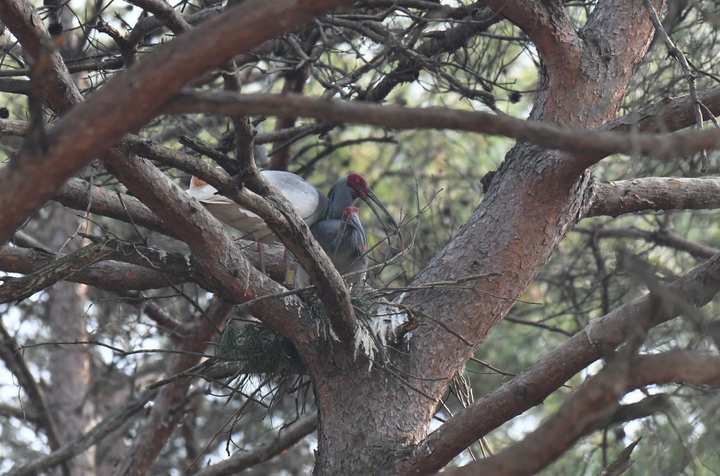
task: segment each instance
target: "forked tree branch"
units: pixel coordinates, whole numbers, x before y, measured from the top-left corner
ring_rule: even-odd
[[[558,411],[542,422],[538,428],[530,433],[521,440],[498,453],[478,461],[456,469],[448,469],[445,473],[449,476],[517,476],[534,475],[554,461],[571,447],[580,438],[591,431],[613,414],[617,407],[617,401],[625,394],[628,362],[611,362],[597,374],[584,383],[563,404]]]
[[[193,262],[204,278],[204,286],[233,303],[242,303],[261,296],[278,295],[287,290],[253,267],[245,257],[239,244],[224,232],[223,226],[198,202],[189,198],[168,176],[144,159],[122,158],[116,154],[114,161],[106,161],[115,175],[137,196],[166,223],[171,227],[173,234],[189,245],[193,253]],[[298,298],[289,296],[284,299],[269,299],[252,305],[250,311],[277,332],[293,340],[300,347],[302,342],[307,343],[314,334],[312,325],[302,319],[302,307]],[[125,161],[123,168],[113,166],[118,161]]]
[[[480,461],[457,469],[445,471],[450,476],[472,475],[515,476],[535,474],[570,448],[578,439],[594,430],[609,417],[616,407],[617,400],[628,391],[654,384],[680,383],[698,385],[720,385],[720,356],[686,351],[672,351],[663,353],[636,357],[627,364],[627,371],[620,374],[613,372],[612,363],[580,387],[562,406],[559,411],[550,417],[520,442],[498,453]]]
[[[412,457],[397,466],[397,473],[412,475],[430,474],[440,469],[472,443],[507,421],[538,404],[574,375],[602,356],[607,351],[624,343],[630,329],[640,326],[644,329],[649,329],[677,316],[685,308],[677,303],[662,307],[658,311],[653,298],[646,295],[595,320],[560,346],[541,358],[529,369],[481,398],[429,435],[417,448]],[[720,289],[720,255],[716,255],[667,287],[666,292],[683,298],[690,305],[701,306],[708,302]]]
[[[194,30],[158,47],[128,71],[117,74],[99,91],[87,101],[71,109],[49,129],[44,143],[23,151],[15,157],[11,165],[0,170],[0,180],[5,185],[0,192],[0,207],[5,211],[0,217],[0,243],[4,243],[27,217],[49,199],[64,182],[95,156],[120,139],[126,132],[142,126],[156,114],[164,102],[197,75],[222,64],[236,54],[248,51],[266,40],[304,24],[329,9],[346,2],[339,0],[308,0],[301,2],[286,0],[267,2],[257,0],[248,2],[204,23]],[[26,16],[33,14],[29,4],[20,0],[11,0],[0,3],[0,17],[20,40],[25,45],[39,37],[37,30],[23,31],[28,23]],[[131,108],[119,108],[114,106],[130,102],[138,106]],[[68,104],[80,102],[81,98],[73,98]],[[73,82],[63,80],[62,87]]]
[[[488,0],[487,4],[495,13],[504,17],[524,31],[537,47],[542,58],[547,65],[558,71],[571,65],[576,65],[580,58],[581,50],[581,44],[563,1],[548,1],[532,0],[528,1],[516,0]]]

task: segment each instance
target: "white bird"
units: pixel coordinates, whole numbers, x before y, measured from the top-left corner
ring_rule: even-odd
[[[367,181],[359,174],[353,173],[339,179],[326,197],[301,177],[290,172],[269,170],[264,170],[259,173],[272,185],[280,191],[321,241],[324,248],[329,251],[330,232],[339,233],[339,228],[329,229],[329,224],[347,223],[359,221],[356,208],[355,213],[345,216],[345,211],[359,199],[366,202],[378,219],[383,221],[376,206],[388,217],[393,227],[398,228],[388,211],[368,186]],[[257,242],[260,259],[260,267],[264,272],[264,263],[261,242],[276,242],[280,241],[261,218],[253,212],[243,208],[225,196],[218,194],[216,189],[197,177],[192,177],[188,193],[199,201],[221,222],[240,231],[250,239]],[[301,288],[310,283],[306,274],[301,268],[297,270],[288,269],[287,282]],[[339,263],[337,259],[346,249],[330,251],[330,255],[337,268]],[[353,271],[343,264],[338,268],[341,273]],[[351,241],[344,240],[342,244],[350,246]],[[313,225],[320,226],[320,236]],[[366,238],[360,223],[361,235]]]
[[[199,201],[221,222],[244,233],[254,241],[271,242],[281,241],[272,232],[265,222],[256,214],[241,207],[230,199],[218,193],[216,189],[197,177],[192,176],[188,193]],[[320,218],[327,206],[327,199],[313,186],[299,176],[290,172],[269,170],[263,170],[259,174],[273,186],[278,189],[293,206],[297,214],[310,226]]]

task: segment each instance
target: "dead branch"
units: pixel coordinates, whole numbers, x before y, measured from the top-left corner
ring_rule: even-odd
[[[245,453],[239,453],[224,461],[207,467],[197,473],[196,476],[229,476],[240,472],[246,469],[271,459],[294,445],[316,429],[318,422],[317,416],[311,415],[303,418],[284,429],[280,430],[279,434],[271,441],[260,446],[256,449]]]

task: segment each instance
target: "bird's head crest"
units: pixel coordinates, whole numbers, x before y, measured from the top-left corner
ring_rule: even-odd
[[[357,173],[350,173],[347,177],[347,184],[353,191],[356,196],[362,198],[366,197],[369,193],[369,188],[367,182],[363,176]]]

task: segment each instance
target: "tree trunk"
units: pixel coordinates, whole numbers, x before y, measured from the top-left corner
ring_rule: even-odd
[[[71,344],[60,346],[48,346],[49,357],[50,387],[48,394],[49,405],[53,412],[57,416],[59,435],[63,443],[70,442],[89,429],[93,422],[93,405],[89,398],[91,355],[85,346]],[[74,342],[88,339],[86,316],[84,308],[85,296],[85,286],[66,282],[59,282],[47,290],[46,319],[49,329],[49,342]],[[54,250],[60,248],[75,231],[79,220],[70,212],[54,204],[51,208],[51,216],[46,222],[46,230],[42,233],[46,236],[47,244]],[[72,476],[95,475],[94,447],[71,459],[70,467]],[[68,245],[63,252],[68,252],[77,247]]]
[[[590,172],[572,164],[572,156],[519,142],[509,153],[494,178],[491,187],[470,220],[415,280],[424,284],[476,276],[473,289],[453,290],[443,286],[410,293],[403,304],[433,319],[420,319],[409,353],[393,353],[393,370],[367,369],[341,358],[307,359],[314,376],[320,410],[319,441],[316,474],[390,474],[395,463],[426,435],[431,418],[451,379],[461,370],[494,325],[508,313],[515,301],[540,270],[569,227],[573,225],[587,201]],[[544,42],[540,48],[544,60],[531,119],[585,128],[598,127],[614,117],[624,97],[635,66],[643,59],[652,38],[653,27],[645,10],[610,0],[598,6],[583,30],[577,36],[569,19],[552,17],[552,25],[545,25],[558,43]],[[630,36],[607,34],[631,26]]]
[[[316,397],[319,408],[320,422],[318,430],[318,441],[319,445],[315,468],[315,475],[366,475],[382,473],[381,468],[390,468],[394,462],[401,458],[426,435],[431,418],[437,407],[437,403],[419,392],[413,383],[408,382],[399,368],[408,364],[397,357],[391,368],[383,368],[377,362],[369,372],[367,360],[354,361],[353,356],[338,352],[333,353],[328,349],[325,359],[317,364],[314,379]]]

